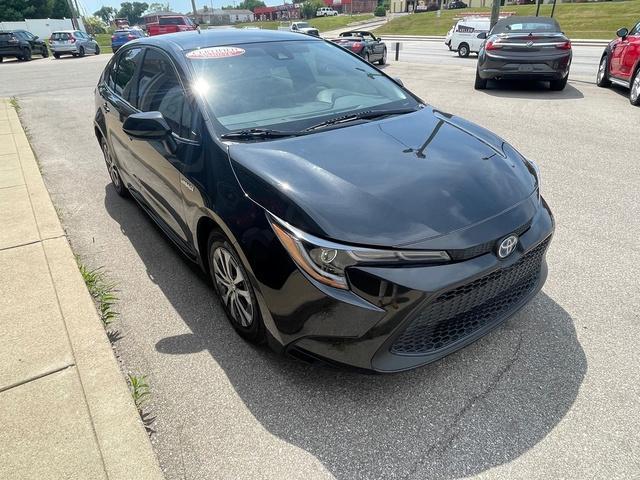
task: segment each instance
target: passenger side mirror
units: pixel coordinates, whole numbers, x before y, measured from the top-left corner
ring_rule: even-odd
[[[629,32],[627,28],[623,27],[623,28],[618,29],[616,33],[617,36],[624,39],[628,34]]]
[[[122,127],[124,132],[129,136],[140,139],[153,140],[162,140],[168,137],[171,133],[171,129],[161,113],[156,111],[133,114],[127,117]]]
[[[476,36],[478,37],[476,38],[481,39],[485,39],[487,38],[487,34],[486,32],[482,32]]]

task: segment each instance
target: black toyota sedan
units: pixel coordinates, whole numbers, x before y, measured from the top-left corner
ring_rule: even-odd
[[[547,275],[545,255],[555,225],[550,210],[540,194],[538,168],[502,139],[479,126],[430,106],[356,55],[321,39],[285,32],[258,30],[220,30],[180,33],[135,40],[123,46],[105,68],[96,89],[95,131],[115,190],[122,196],[132,196],[186,255],[209,273],[232,327],[249,342],[268,342],[274,349],[311,361],[322,361],[382,372],[405,370],[434,361],[478,339],[518,311],[539,291]]]
[[[521,17],[513,16],[500,19],[488,33],[480,33],[477,38],[486,38],[479,51],[474,89],[485,89],[489,79],[516,79],[549,81],[551,90],[564,90],[568,79],[572,57],[571,41],[561,30],[560,26],[555,19],[543,17]]]

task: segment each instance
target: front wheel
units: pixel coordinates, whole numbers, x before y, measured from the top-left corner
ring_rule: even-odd
[[[597,75],[596,82],[597,86],[604,88],[609,87],[611,84],[608,74],[608,58],[605,54],[601,59]]]
[[[44,47],[43,45],[41,54],[43,58],[47,58],[49,55],[48,49],[45,45]]]
[[[101,54],[100,53],[100,49],[99,45],[96,45],[94,54],[97,55]]]
[[[383,55],[381,59],[378,62],[379,66],[380,64],[381,66],[386,64],[387,56],[387,52],[386,47],[383,51]]]
[[[247,273],[234,248],[220,232],[214,231],[210,236],[208,242],[208,257],[210,274],[216,291],[221,301],[224,310],[229,321],[238,334],[246,340],[253,343],[262,343],[265,339],[265,331],[255,294]]]
[[[486,89],[487,83],[487,79],[482,79],[479,74],[478,70],[476,70],[476,74],[474,86],[474,89],[479,90],[481,90]]]
[[[563,78],[564,79],[556,80],[552,80],[550,83],[550,89],[554,91],[563,91],[566,86],[568,79],[568,75]]]
[[[365,53],[363,58],[364,58],[365,61],[369,63],[370,61],[370,57],[368,53]]]
[[[102,138],[101,143],[101,147],[106,165],[114,188],[118,195],[126,199],[129,195],[129,192],[122,179],[119,172],[111,153],[109,147],[105,138]]]
[[[458,55],[463,58],[464,58],[468,57],[470,53],[470,49],[468,45],[465,43],[463,43],[459,45],[458,50]]]
[[[629,100],[632,105],[636,106],[640,106],[640,69],[638,69],[635,74],[632,81],[629,96]]]

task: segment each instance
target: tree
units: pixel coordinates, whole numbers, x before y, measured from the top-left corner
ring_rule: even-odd
[[[171,7],[169,3],[170,2],[162,3],[155,2],[150,4],[148,8],[148,12],[151,13],[161,11],[171,11]]]
[[[115,17],[117,12],[115,8],[108,6],[104,6],[100,8],[100,9],[93,13],[94,16],[99,18],[108,25]]]
[[[21,21],[28,17],[34,18],[31,16],[35,11],[34,7],[30,5],[27,0],[2,0],[0,3],[0,21]]]
[[[324,2],[321,0],[306,0],[302,5],[301,12],[304,18],[309,19],[315,17],[316,13],[318,9],[325,6]]]
[[[102,20],[102,19],[96,16],[88,16],[83,19],[84,23],[87,33],[94,35],[96,34],[105,33],[106,29],[106,26]]]
[[[59,19],[64,18],[71,18],[72,14],[67,0],[52,0],[52,6],[51,13],[50,17]]]
[[[260,7],[265,7],[266,5],[264,1],[260,0],[242,0],[244,1],[239,4],[239,8],[249,10],[253,12],[255,8]]]
[[[127,18],[129,25],[133,25],[138,24],[142,22],[142,14],[148,9],[149,5],[145,2],[123,2],[120,9],[117,14],[117,18]]]

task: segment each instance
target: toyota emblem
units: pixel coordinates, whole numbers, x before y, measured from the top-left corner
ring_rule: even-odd
[[[497,252],[497,256],[502,259],[508,257],[515,249],[518,243],[518,235],[509,235],[501,241],[498,247]]]

